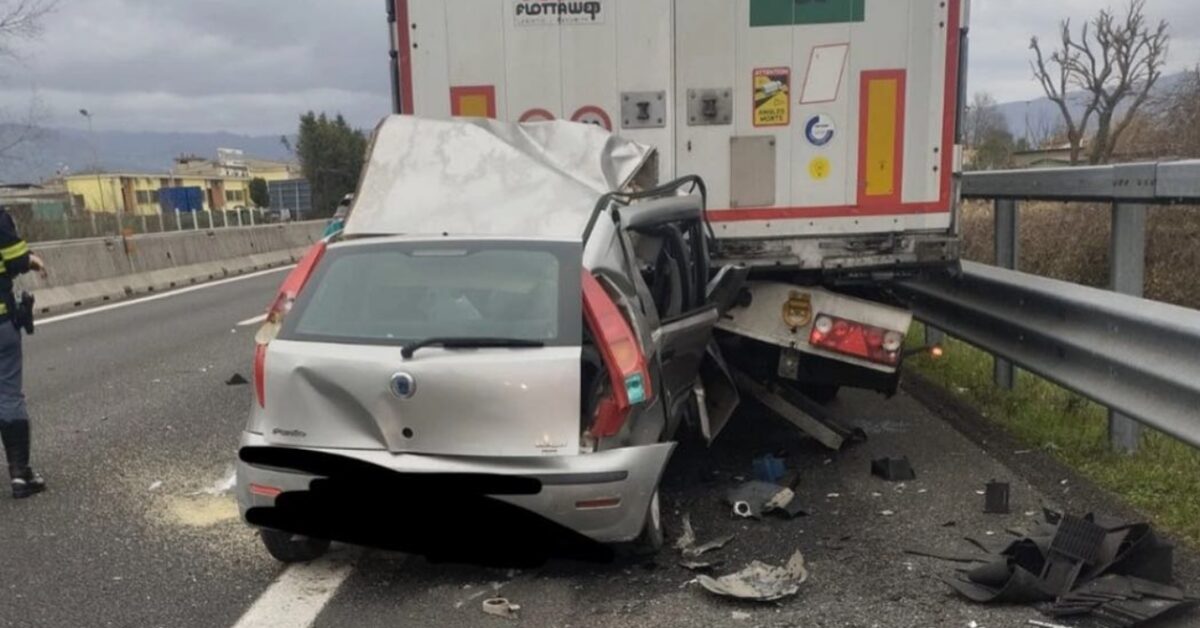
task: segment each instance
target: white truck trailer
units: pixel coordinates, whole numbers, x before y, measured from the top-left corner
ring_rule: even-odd
[[[814,400],[830,399],[842,385],[894,392],[912,315],[887,297],[887,280],[917,273],[954,271],[958,258],[956,174],[961,162],[958,127],[970,0],[388,0],[396,112],[427,117],[481,116],[513,121],[564,119],[600,125],[627,138],[656,147],[659,181],[697,174],[705,181],[716,262],[750,266],[750,283],[720,326],[729,361],[761,381],[793,382]]]

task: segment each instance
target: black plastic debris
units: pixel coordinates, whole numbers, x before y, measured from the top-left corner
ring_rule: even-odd
[[[234,373],[230,378],[225,381],[225,384],[229,386],[241,385],[245,385],[250,382],[239,373]]]
[[[1106,625],[1130,628],[1171,613],[1183,611],[1198,604],[1196,599],[1187,598],[1180,588],[1134,577],[1111,574],[1086,584],[1074,591],[1059,598],[1044,610],[1044,614],[1056,618],[1067,618],[1089,616],[1101,619]]]
[[[1010,492],[1010,487],[1008,483],[992,481],[985,486],[985,500],[984,513],[989,514],[1010,514],[1009,500]]]
[[[871,471],[873,475],[880,477],[888,481],[898,482],[899,481],[910,481],[916,479],[916,474],[906,456],[897,458],[887,457],[873,460],[871,464]]]
[[[1061,520],[1051,544],[1041,576],[1047,591],[1055,595],[1062,595],[1071,591],[1085,566],[1096,564],[1100,557],[1100,551],[1106,535],[1106,530],[1085,519],[1066,515]]]
[[[960,570],[960,574],[943,579],[960,595],[979,603],[1028,603],[1051,602],[1041,610],[1052,618],[1095,618],[1114,628],[1130,628],[1196,606],[1200,600],[1186,595],[1173,581],[1173,546],[1163,540],[1145,523],[1127,523],[1108,517],[1093,515],[1077,517],[1046,510],[1046,523],[1038,524],[1022,538],[997,543],[995,539],[966,539],[985,552],[985,564]],[[948,551],[936,552],[911,552],[953,560],[959,557]]]

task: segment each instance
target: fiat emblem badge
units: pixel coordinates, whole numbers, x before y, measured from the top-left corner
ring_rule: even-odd
[[[397,372],[391,377],[390,386],[392,392],[397,398],[404,399],[409,399],[415,394],[416,382],[412,375],[404,372]]]

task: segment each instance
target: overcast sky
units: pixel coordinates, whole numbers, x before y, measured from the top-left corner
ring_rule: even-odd
[[[42,39],[22,46],[19,62],[0,61],[0,105],[10,117],[28,102],[31,90],[36,90],[49,126],[85,126],[77,111],[81,106],[93,110],[97,129],[165,131],[228,131],[253,134],[294,132],[298,113],[307,109],[342,111],[355,124],[368,128],[390,109],[384,0],[60,0],[58,12],[48,19]],[[970,91],[991,91],[1000,101],[1025,100],[1041,96],[1028,68],[1028,37],[1033,34],[1053,37],[1058,19],[1073,16],[1080,20],[1107,5],[1122,5],[1126,0],[973,0]],[[1147,0],[1147,12],[1151,18],[1169,20],[1173,39],[1168,71],[1200,64],[1200,0]]]

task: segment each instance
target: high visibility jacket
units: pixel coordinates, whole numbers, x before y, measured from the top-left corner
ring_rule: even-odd
[[[7,211],[0,209],[0,263],[0,291],[11,293],[13,288],[13,278],[30,270],[30,247],[19,235],[14,221]],[[8,308],[0,299],[0,315],[8,314]]]

